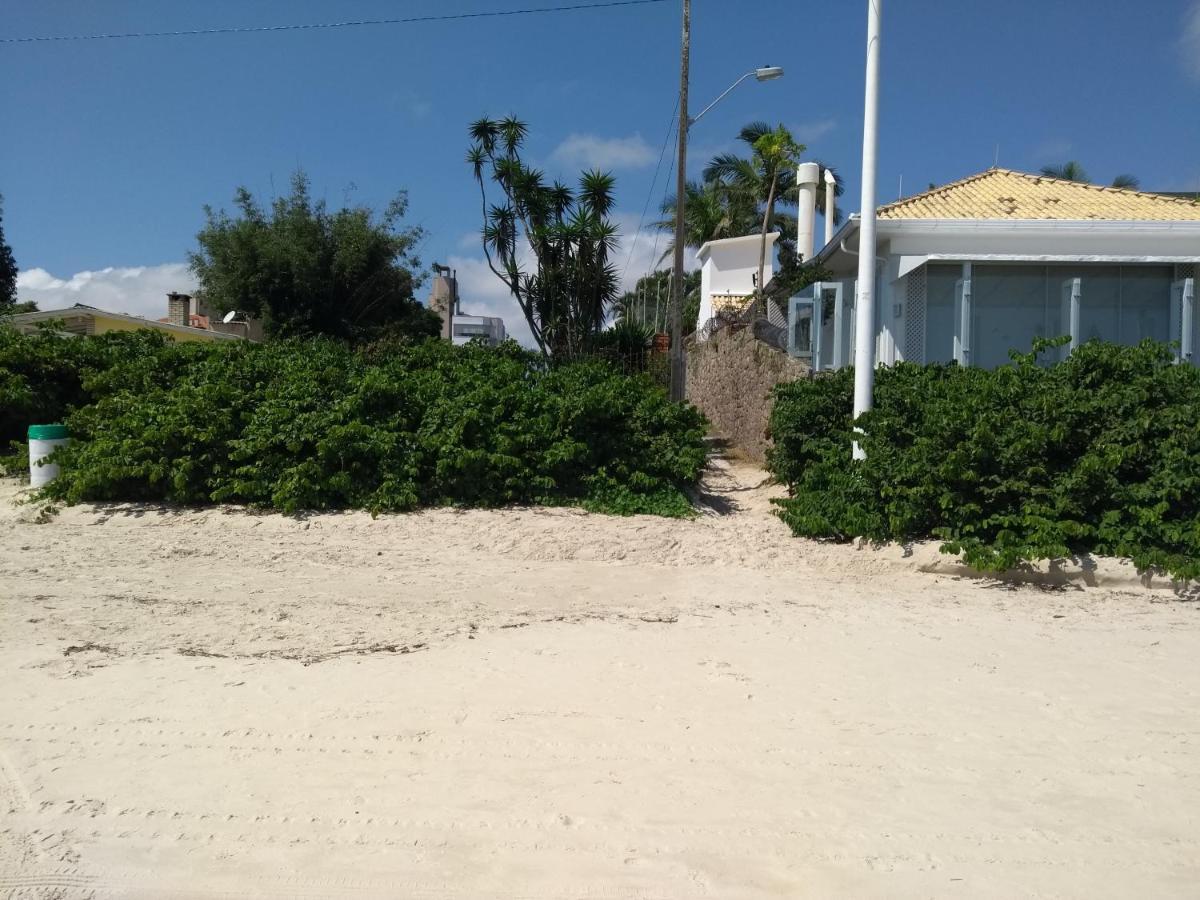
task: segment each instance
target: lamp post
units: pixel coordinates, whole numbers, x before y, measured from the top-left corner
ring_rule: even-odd
[[[672,400],[683,401],[685,393],[685,361],[682,339],[682,315],[684,284],[685,214],[686,192],[686,163],[687,143],[690,127],[748,78],[753,77],[760,82],[770,81],[784,76],[783,67],[765,66],[747,72],[741,76],[694,117],[689,116],[687,109],[690,42],[690,0],[684,0],[683,48],[680,95],[680,115],[675,222],[675,234],[670,316],[670,393]]]
[[[868,0],[868,15],[861,195],[860,243],[858,265],[858,293],[856,313],[856,334],[853,412],[855,419],[872,408],[875,358],[875,287],[877,236],[876,225],[876,184],[878,137],[879,62],[882,0]],[[856,439],[851,449],[855,460],[865,459],[865,453]]]

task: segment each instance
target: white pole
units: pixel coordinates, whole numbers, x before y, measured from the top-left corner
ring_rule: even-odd
[[[853,413],[856,418],[872,408],[876,343],[875,324],[876,228],[876,188],[878,132],[879,63],[882,0],[868,0],[868,16],[861,204],[860,237],[856,315],[855,380]],[[866,455],[856,440],[853,444],[854,459],[864,459]]]
[[[824,245],[827,246],[831,243],[834,232],[834,228],[836,193],[836,180],[830,169],[826,168],[824,175],[824,180],[826,186],[824,220]]]

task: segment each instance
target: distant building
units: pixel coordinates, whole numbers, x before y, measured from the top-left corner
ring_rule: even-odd
[[[97,335],[111,332],[147,329],[162,332],[175,340],[184,341],[254,340],[261,338],[261,326],[256,323],[233,321],[229,323],[214,321],[204,312],[192,313],[192,296],[172,292],[168,297],[168,316],[157,321],[122,313],[112,312],[81,304],[66,308],[43,310],[15,315],[9,321],[19,330],[26,333],[32,332],[42,323],[61,320],[63,333],[79,335]]]
[[[210,306],[202,295],[189,295],[174,292],[168,295],[168,317],[156,320],[160,322],[181,325],[237,335],[259,343],[265,339],[265,332],[261,320],[236,312],[229,321],[225,321],[228,315],[222,316]]]
[[[435,263],[429,306],[442,320],[441,336],[457,345],[465,344],[475,339],[483,339],[492,346],[502,343],[506,338],[506,331],[503,319],[496,317],[478,316],[466,314],[461,311],[456,274],[452,269]]]

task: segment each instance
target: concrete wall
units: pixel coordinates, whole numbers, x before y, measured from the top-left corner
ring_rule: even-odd
[[[768,324],[760,321],[753,326],[735,330],[726,328],[714,333],[707,341],[693,343],[688,350],[687,373],[687,398],[709,418],[714,432],[730,441],[732,445],[749,459],[762,462],[769,444],[766,433],[771,407],[770,391],[777,384],[808,377],[809,366],[755,336]]]

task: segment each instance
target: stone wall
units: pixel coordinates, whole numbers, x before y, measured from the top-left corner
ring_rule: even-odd
[[[688,349],[687,372],[687,399],[708,416],[714,432],[729,440],[733,447],[754,461],[763,462],[768,444],[766,431],[772,404],[769,392],[778,383],[809,377],[809,364],[791,357],[779,347],[781,330],[761,320],[748,327],[720,329],[706,341],[693,343]]]

